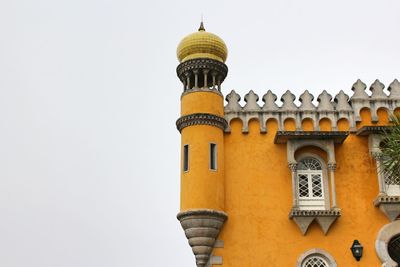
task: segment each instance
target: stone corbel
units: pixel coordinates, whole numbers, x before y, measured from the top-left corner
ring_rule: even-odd
[[[395,196],[379,195],[374,201],[374,205],[380,209],[389,219],[391,221],[395,221],[400,215],[400,196]]]
[[[341,210],[336,208],[337,209],[325,210],[300,210],[292,209],[289,215],[289,218],[294,220],[303,235],[305,235],[309,227],[314,220],[319,224],[325,235],[327,234],[331,226],[336,220],[337,218],[341,216]]]
[[[197,267],[205,267],[207,263],[213,264],[213,261],[218,260],[219,263],[219,258],[215,256],[211,257],[213,249],[216,245],[218,236],[224,223],[227,218],[227,214],[221,211],[203,209],[198,210],[191,210],[180,212],[177,216],[178,220],[179,220],[191,247],[196,259],[196,263]]]

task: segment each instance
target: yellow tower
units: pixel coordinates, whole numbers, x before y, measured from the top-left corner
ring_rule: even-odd
[[[196,258],[196,263],[198,267],[206,266],[222,226],[227,218],[224,208],[224,130],[227,124],[224,114],[223,96],[221,92],[221,85],[227,75],[228,69],[224,62],[227,56],[227,48],[223,40],[214,34],[205,31],[203,23],[201,23],[199,30],[183,38],[177,49],[177,56],[180,63],[177,68],[177,74],[183,85],[183,92],[181,98],[181,116],[176,123],[178,129],[181,133],[181,199],[180,212],[177,216],[185,232]]]

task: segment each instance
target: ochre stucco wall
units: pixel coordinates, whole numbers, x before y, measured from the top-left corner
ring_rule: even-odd
[[[350,134],[343,144],[335,145],[337,169],[335,173],[337,203],[343,215],[335,221],[326,236],[317,223],[313,222],[304,236],[296,224],[288,216],[292,206],[292,187],[291,174],[287,164],[286,144],[274,144],[274,139],[277,129],[277,122],[272,119],[267,122],[267,133],[260,133],[259,122],[253,119],[249,124],[249,134],[242,133],[242,122],[235,118],[231,123],[231,133],[225,133],[218,127],[207,125],[193,125],[182,129],[182,151],[185,144],[189,144],[189,172],[183,172],[181,167],[181,211],[193,209],[211,209],[225,211],[229,216],[218,238],[224,241],[224,248],[215,248],[212,254],[223,257],[223,266],[234,267],[288,267],[295,266],[300,255],[313,248],[323,249],[333,256],[339,267],[361,266],[366,267],[382,266],[373,247],[378,230],[390,221],[372,204],[378,193],[378,186],[375,163],[368,153],[368,137]],[[195,92],[182,95],[181,115],[186,115],[194,113],[208,113],[223,116],[223,97],[216,92]],[[209,167],[209,143],[218,144],[218,170],[212,171]],[[360,262],[356,262],[349,249],[356,238],[364,247],[364,254]],[[306,152],[317,154],[327,161],[325,152],[316,147],[306,147],[296,152],[296,156]],[[362,121],[357,124],[358,128],[371,124],[371,112],[364,108],[361,112]],[[379,122],[373,125],[383,125],[388,123],[388,113],[384,110],[378,110]],[[319,130],[331,130],[331,121],[324,119],[319,122]],[[301,122],[304,130],[314,130],[314,122],[308,119]],[[284,130],[295,130],[295,120],[289,119],[284,122]],[[342,119],[338,121],[338,130],[349,130],[349,121]],[[333,196],[329,184],[329,195]]]
[[[335,145],[337,168],[335,175],[337,203],[343,214],[332,226],[326,236],[317,223],[313,222],[304,237],[295,223],[287,217],[292,206],[292,189],[291,173],[287,167],[286,144],[273,144],[277,126],[275,121],[268,121],[266,135],[259,132],[259,122],[255,120],[250,122],[248,135],[241,132],[242,125],[240,120],[234,120],[231,124],[231,132],[224,135],[225,151],[225,211],[229,217],[223,228],[219,238],[224,241],[224,248],[213,249],[215,255],[223,256],[223,266],[240,267],[280,266],[285,267],[295,266],[300,255],[313,248],[320,248],[330,253],[340,267],[360,266],[369,267],[382,266],[376,254],[374,246],[376,236],[381,227],[390,222],[372,203],[378,193],[378,185],[375,164],[368,151],[368,138],[351,134],[343,144]],[[355,239],[359,240],[364,247],[364,255],[358,263],[351,254],[350,247]],[[358,126],[371,124],[369,111],[363,110],[362,115],[363,120]],[[327,158],[318,148],[310,147],[297,152],[312,152]],[[387,122],[387,112],[378,112],[380,119],[379,125]],[[330,127],[330,121],[321,121],[319,127],[327,131]],[[348,130],[348,121],[340,121],[339,130]],[[293,128],[294,123],[289,121],[284,125],[289,129]],[[307,128],[313,125],[306,122]]]

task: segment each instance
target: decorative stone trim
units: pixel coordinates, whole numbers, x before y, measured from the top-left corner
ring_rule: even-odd
[[[331,139],[337,144],[341,144],[346,139],[349,134],[348,132],[344,131],[277,131],[274,139],[274,143],[277,144],[282,144],[287,143],[288,140],[299,139],[306,140],[304,139],[321,140]]]
[[[379,195],[374,201],[374,205],[380,209],[389,219],[390,221],[394,221],[399,217],[400,213],[400,196],[395,196]]]
[[[341,209],[321,210],[304,210],[292,209],[289,214],[289,218],[294,220],[299,228],[303,235],[305,235],[311,223],[315,220],[321,227],[325,235],[326,235],[334,221],[341,216]]]
[[[307,251],[300,255],[301,256],[297,259],[296,266],[297,267],[302,267],[302,263],[303,263],[305,259],[311,256],[316,255],[314,256],[319,256],[323,258],[329,263],[329,267],[337,267],[337,264],[334,258],[326,251],[322,249],[316,248],[315,248]]]
[[[382,267],[397,267],[398,265],[390,256],[388,252],[388,244],[391,239],[395,236],[399,234],[400,234],[400,220],[399,220],[392,222],[383,226],[379,232],[378,233],[375,243],[375,249],[378,256],[382,263]]]
[[[227,123],[225,119],[216,115],[212,114],[204,113],[193,113],[195,114],[186,115],[179,118],[176,122],[177,129],[181,132],[182,129],[188,126],[197,125],[208,125],[217,127],[223,130],[224,130],[227,125]]]
[[[351,98],[341,90],[332,100],[332,96],[324,91],[317,97],[318,103],[316,107],[312,102],[314,97],[306,90],[298,99],[302,104],[298,107],[294,102],[297,98],[288,90],[281,96],[282,105],[278,106],[276,102],[277,96],[269,90],[261,99],[265,103],[261,105],[258,104],[259,97],[251,90],[244,98],[246,103],[243,107],[239,102],[241,98],[235,91],[231,91],[226,97],[227,104],[225,107],[225,118],[228,122],[228,126],[225,131],[230,132],[229,124],[231,120],[239,118],[243,123],[242,133],[248,132],[248,125],[250,120],[254,119],[258,119],[260,123],[260,132],[264,133],[267,132],[266,123],[269,119],[275,119],[278,123],[278,130],[284,131],[284,121],[289,118],[294,120],[296,124],[296,130],[302,130],[302,121],[307,118],[314,122],[314,130],[319,131],[319,123],[321,119],[330,119],[333,132],[337,130],[338,120],[345,119],[349,122],[350,132],[357,132],[356,123],[361,121],[360,111],[364,108],[368,108],[371,111],[372,123],[378,122],[377,109],[384,108],[390,112],[392,112],[400,106],[400,83],[395,79],[389,86],[390,95],[388,95],[383,91],[384,85],[377,80],[370,87],[372,94],[370,97],[365,91],[367,87],[364,83],[359,80],[351,86],[354,93]]]
[[[194,88],[185,90],[181,95],[181,100],[185,95],[197,92],[204,92],[213,93],[218,95],[222,97],[223,97],[223,94],[215,88],[208,88],[201,87],[197,88]]]
[[[228,69],[227,65],[219,61],[207,58],[195,58],[197,59],[188,60],[178,65],[177,70],[176,69],[178,77],[182,80],[185,78],[185,72],[191,71],[193,70],[206,69],[210,71],[216,71],[223,75],[223,80],[227,76],[228,70]]]
[[[188,90],[197,90],[200,88],[206,89],[214,91],[214,90],[221,91],[221,85],[227,75],[228,71],[228,67],[223,63],[219,61],[208,58],[196,58],[183,62],[177,66],[177,74],[183,85],[184,93]]]
[[[293,172],[295,172],[297,169],[297,162],[291,162],[289,163],[288,164],[288,168]]]
[[[224,223],[228,217],[227,214],[221,211],[203,209],[199,210],[190,210],[178,213],[177,218],[179,220],[191,247],[196,259],[196,263],[197,267],[204,267],[209,262],[213,248],[214,248],[217,238]],[[214,257],[212,261],[217,260],[222,262],[222,258]]]
[[[390,130],[391,126],[363,126],[363,127],[359,129],[356,133],[356,135],[361,136],[367,136],[371,134],[381,134],[386,132]]]
[[[332,171],[336,171],[337,165],[336,163],[328,163],[328,170]]]
[[[341,211],[338,209],[335,209],[331,210],[291,210],[290,214],[289,215],[290,218],[295,217],[299,217],[299,216],[303,217],[307,217],[326,216],[334,216],[338,217],[341,216]]]

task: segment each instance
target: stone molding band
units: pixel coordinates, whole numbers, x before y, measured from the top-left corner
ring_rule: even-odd
[[[378,206],[383,203],[399,203],[400,205],[400,197],[398,196],[378,196],[376,200],[374,201],[374,205],[377,206]],[[399,209],[400,211],[400,206]]]
[[[177,215],[177,219],[179,220],[183,220],[181,219],[186,218],[192,216],[200,216],[198,215],[205,216],[210,216],[216,218],[220,218],[224,221],[226,220],[228,216],[227,215],[225,212],[215,210],[207,209],[198,209],[194,210],[189,210],[181,212],[180,211]]]
[[[289,215],[290,218],[298,216],[304,216],[308,217],[319,216],[341,216],[341,211],[336,209],[333,210],[291,210],[290,214]]]
[[[227,127],[227,121],[222,117],[213,114],[205,113],[193,113],[195,114],[191,114],[180,117],[176,122],[177,129],[181,132],[184,127],[195,125],[208,125],[217,127],[223,130]]]

